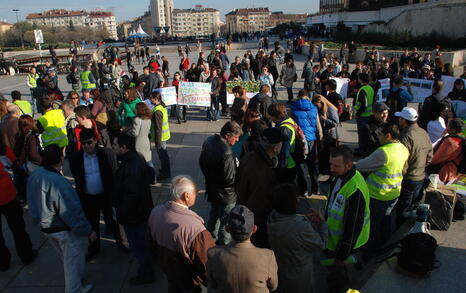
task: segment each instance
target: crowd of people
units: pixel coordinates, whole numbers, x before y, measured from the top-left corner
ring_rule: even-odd
[[[206,222],[190,208],[196,203],[199,187],[189,175],[172,176],[167,145],[171,137],[169,123],[172,116],[179,124],[187,119],[187,106],[165,106],[158,88],[169,86],[168,59],[151,56],[141,75],[129,64],[129,73],[122,72],[117,56],[110,52],[72,71],[67,78],[73,89],[64,99],[52,64],[31,68],[26,80],[32,94],[32,103],[24,100],[19,91],[12,91],[12,101],[0,99],[0,190],[0,212],[4,215],[13,234],[18,255],[25,266],[33,262],[37,254],[25,229],[22,206],[27,204],[30,215],[60,254],[65,271],[65,292],[89,292],[93,286],[82,282],[85,262],[94,258],[100,251],[100,215],[102,211],[106,234],[113,234],[117,246],[126,253],[132,253],[138,262],[138,273],[128,281],[135,286],[155,282],[154,260],[166,275],[169,292],[201,292],[203,286],[222,292],[315,292],[314,257],[323,252],[325,257],[319,264],[328,269],[327,280],[329,292],[346,292],[350,285],[348,269],[360,268],[375,256],[405,219],[404,214],[422,200],[427,174],[439,174],[440,180],[446,183],[461,177],[464,148],[464,122],[451,107],[452,100],[466,102],[464,84],[457,81],[449,97],[441,96],[443,82],[438,78],[434,80],[433,92],[417,110],[407,105],[413,99],[411,91],[402,89],[403,74],[391,69],[394,63],[386,60],[373,61],[373,52],[350,73],[347,60],[322,51],[318,59],[310,55],[303,68],[304,87],[295,95],[293,89],[298,77],[291,48],[285,51],[277,41],[272,52],[260,48],[255,56],[249,49],[230,64],[225,46],[219,45],[207,56],[201,51],[196,63],[191,63],[187,52],[181,54],[180,71],[175,73],[171,83],[177,90],[182,81],[211,83],[211,105],[207,111],[207,119],[217,121],[222,114],[230,118],[218,132],[204,141],[199,159],[199,167],[205,178],[205,192],[211,209]],[[259,81],[261,91],[249,100],[240,85],[232,89],[235,96],[232,106],[226,103],[226,80]],[[353,111],[357,122],[359,147],[355,153],[341,141],[341,122],[351,119]],[[328,188],[326,210],[310,209],[304,215],[298,214],[299,198],[321,193]],[[170,201],[153,207],[151,184],[171,178]],[[353,99],[354,112],[337,91],[334,76],[351,78],[350,95]],[[378,78],[392,78],[392,86],[386,103],[377,102]],[[0,270],[8,270],[11,256],[0,233]],[[287,90],[287,103],[278,102],[277,81]],[[64,177],[62,172],[64,162],[68,163],[75,187]],[[160,162],[160,169],[155,168],[152,151],[155,146]],[[417,69],[416,58],[405,62]],[[326,182],[319,181],[320,175],[330,175]]]

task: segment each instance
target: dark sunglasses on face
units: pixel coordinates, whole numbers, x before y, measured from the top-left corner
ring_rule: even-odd
[[[84,145],[91,145],[93,142],[93,140],[88,140],[86,141],[81,141],[81,144]]]

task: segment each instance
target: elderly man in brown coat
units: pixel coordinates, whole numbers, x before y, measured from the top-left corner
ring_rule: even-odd
[[[207,275],[208,277],[208,288],[217,290],[217,292],[228,293],[267,293],[276,290],[278,283],[277,268],[277,263],[273,251],[267,249],[255,247],[249,240],[252,234],[256,232],[257,227],[254,223],[254,215],[245,205],[238,205],[231,210],[228,221],[227,229],[232,236],[232,240],[227,246],[219,246],[208,249]]]
[[[158,264],[167,276],[169,293],[188,292],[202,292],[201,285],[205,285],[206,279],[206,271],[205,264],[207,261],[207,250],[215,245],[214,241],[210,233],[205,228],[203,219],[188,208],[193,206],[197,197],[197,188],[192,178],[185,175],[182,175],[172,178],[171,200],[154,208],[151,213],[148,222],[150,233],[157,247]]]
[[[253,234],[251,238],[251,242],[258,247],[269,248],[270,246],[267,237],[267,229],[266,227],[268,215],[272,209],[270,201],[270,197],[271,191],[277,181],[275,168],[278,164],[278,156],[282,147],[282,142],[286,140],[286,136],[283,135],[278,128],[269,128],[264,131],[260,140],[260,145],[257,150],[247,153],[241,160],[236,176],[235,188],[238,198],[237,203],[247,206],[255,214],[255,223],[258,228],[257,233]]]
[[[19,107],[13,104],[9,104],[7,107],[8,113],[0,124],[0,133],[3,137],[5,144],[12,149],[14,149],[16,140],[16,136],[19,130],[18,125],[18,119],[21,115],[21,111]]]

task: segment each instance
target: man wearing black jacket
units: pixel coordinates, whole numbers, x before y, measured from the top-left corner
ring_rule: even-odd
[[[138,275],[134,277],[130,278],[129,282],[134,285],[141,285],[155,282],[152,262],[153,256],[147,245],[145,238],[146,225],[153,205],[151,194],[150,185],[155,175],[153,170],[147,166],[145,159],[135,149],[135,137],[122,132],[115,135],[113,147],[119,161],[119,165],[115,175],[113,201],[116,213],[117,222],[123,225],[132,251],[139,264]]]
[[[237,160],[231,148],[239,139],[242,134],[242,128],[235,122],[227,122],[222,128],[220,134],[212,135],[204,142],[199,160],[201,170],[205,177],[205,182],[207,199],[211,204],[211,209],[207,226],[207,230],[212,233],[218,244],[223,245],[228,244],[231,238],[229,233],[225,229],[229,213],[236,203],[237,197],[235,190],[235,180],[237,164]]]
[[[325,217],[328,228],[328,239],[325,252],[328,258],[322,262],[327,262],[328,270],[327,280],[329,292],[346,292],[348,288],[349,282],[347,271],[345,266],[349,263],[354,263],[354,254],[363,249],[369,238],[370,229],[369,192],[367,185],[363,177],[354,167],[352,150],[345,146],[339,146],[332,151],[330,157],[330,166],[331,172],[335,179],[331,184],[329,190],[328,201],[325,213]]]
[[[141,76],[141,80],[145,83],[144,89],[143,90],[144,96],[147,100],[150,96],[153,90],[157,89],[159,87],[160,79],[158,75],[148,66],[145,66],[143,69],[144,74]]]
[[[254,109],[258,111],[261,115],[261,119],[263,119],[270,127],[271,125],[271,121],[269,115],[267,111],[268,108],[273,102],[271,95],[271,89],[269,85],[265,84],[260,87],[260,92],[257,94],[252,98],[251,99],[248,104],[248,109]]]
[[[272,86],[272,96],[276,99],[278,94],[276,90],[276,81],[278,80],[279,76],[277,61],[277,55],[275,51],[272,51],[267,61],[267,66],[269,70],[273,77],[274,83]]]
[[[220,116],[219,107],[220,109],[220,99],[221,81],[219,77],[218,78],[219,69],[215,68],[211,70],[211,75],[207,81],[211,83],[211,104],[208,110],[207,111],[207,120],[210,121],[215,121],[219,120]]]
[[[99,230],[100,212],[102,211],[106,225],[115,233],[115,238],[117,241],[117,245],[122,246],[118,232],[118,228],[112,216],[112,207],[111,202],[113,187],[114,176],[117,165],[115,154],[112,149],[100,147],[97,146],[97,141],[93,129],[83,129],[80,136],[80,140],[82,147],[80,151],[75,153],[70,159],[70,166],[71,172],[75,180],[76,190],[81,200],[83,210],[94,231],[97,233],[97,240],[89,243],[87,259],[90,259],[100,251],[100,228]]]

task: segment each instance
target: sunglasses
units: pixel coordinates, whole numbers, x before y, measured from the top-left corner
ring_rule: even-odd
[[[84,145],[91,145],[93,142],[93,140],[88,140],[86,141],[81,141],[81,144]]]
[[[70,98],[70,99],[74,100],[78,100],[80,98],[74,97]]]

